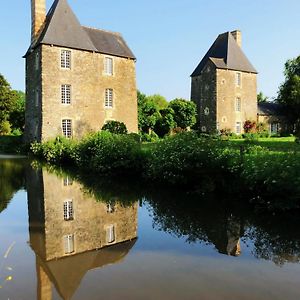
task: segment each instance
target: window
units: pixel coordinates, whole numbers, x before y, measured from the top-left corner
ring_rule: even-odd
[[[61,68],[66,69],[70,69],[71,67],[71,51],[69,50],[62,50],[61,53]]]
[[[75,219],[73,217],[73,201],[71,200],[67,200],[69,201],[65,201],[63,205],[64,213],[64,220],[67,221]]]
[[[72,137],[72,120],[68,119],[64,119],[63,121],[62,119],[62,132],[65,137],[70,138]]]
[[[241,122],[236,122],[236,132],[237,134],[241,134]]]
[[[111,226],[107,227],[106,232],[107,243],[113,243],[115,240],[115,229],[114,225],[109,225]]]
[[[239,98],[236,98],[236,103],[235,107],[237,112],[241,112],[241,98],[237,97]]]
[[[73,180],[71,178],[67,177],[63,179],[63,185],[65,186],[69,186],[73,184]]]
[[[69,85],[63,84],[65,85],[61,85],[61,103],[64,104],[70,104],[71,102],[71,85]]]
[[[113,106],[113,89],[106,89],[105,92],[105,107],[108,108],[112,108]]]
[[[242,73],[238,72],[236,74],[236,84],[237,86],[241,86],[241,74]]]
[[[63,237],[64,243],[64,250],[65,254],[70,254],[74,252],[74,235],[67,235]]]
[[[35,93],[35,106],[38,107],[39,105],[39,90],[37,89]]]
[[[277,123],[271,123],[270,126],[270,130],[271,134],[275,134],[278,133],[279,129],[279,124]]]
[[[113,213],[115,210],[115,204],[114,203],[110,203],[108,204],[107,205],[107,213]]]
[[[113,59],[109,57],[105,57],[105,67],[104,65],[105,70],[105,74],[108,75],[113,75]]]

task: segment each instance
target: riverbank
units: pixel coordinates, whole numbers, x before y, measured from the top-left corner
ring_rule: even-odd
[[[115,177],[120,178],[129,177],[141,179],[149,185],[172,187],[202,194],[213,191],[227,190],[233,193],[244,194],[247,201],[270,210],[287,210],[300,208],[300,146],[289,139],[280,143],[291,143],[290,145],[280,146],[274,142],[273,148],[269,141],[268,146],[262,146],[261,142],[245,141],[222,141],[206,136],[199,136],[195,133],[182,133],[153,144],[142,144],[138,142],[130,135],[115,135],[105,132],[93,134],[78,142],[61,138],[42,144],[32,144],[32,151],[35,156],[43,159],[51,164],[75,167],[83,172],[103,177]]]

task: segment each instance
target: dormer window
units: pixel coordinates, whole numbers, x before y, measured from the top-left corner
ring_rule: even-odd
[[[69,50],[61,50],[61,68],[64,69],[71,69],[71,51]]]
[[[241,75],[243,75],[239,72],[236,72],[236,86],[239,86],[240,88],[241,84]]]
[[[105,64],[104,68],[105,70],[105,74],[111,76],[113,75],[113,59],[110,57],[105,57]]]

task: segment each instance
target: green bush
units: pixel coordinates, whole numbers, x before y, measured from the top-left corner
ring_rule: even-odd
[[[186,185],[187,184],[191,185],[200,184],[199,180],[204,180],[209,177],[218,180],[226,173],[231,171],[231,163],[239,159],[239,152],[240,151],[226,148],[224,144],[212,139],[202,137],[198,138],[197,134],[193,132],[188,132],[175,135],[165,139],[158,143],[152,152],[147,168],[148,172],[148,178],[151,178],[156,181],[165,182],[172,184]]]
[[[142,133],[141,138],[142,142],[157,142],[159,139],[158,135],[153,131],[150,134]]]
[[[102,128],[103,131],[107,131],[114,134],[127,134],[128,131],[127,130],[126,126],[123,122],[115,121],[108,121]]]
[[[112,134],[103,130],[102,132],[93,133],[85,138],[78,146],[78,158],[76,162],[79,166],[85,169],[102,174],[115,175],[122,173],[130,174],[139,172],[143,163],[143,159],[140,148],[140,143],[136,142],[131,136],[125,135],[120,135]]]

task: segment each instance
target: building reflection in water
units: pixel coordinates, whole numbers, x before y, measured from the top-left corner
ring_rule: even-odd
[[[137,213],[138,205],[136,201],[130,206],[122,206],[119,201],[100,202],[83,192],[80,184],[67,177],[61,178],[44,170],[38,170],[28,169],[27,174],[30,244],[36,256],[36,266],[38,282],[37,299],[48,300],[52,299],[52,283],[63,299],[70,299],[79,286],[82,279],[87,272],[92,269],[119,262],[126,256],[135,243],[137,235]]]

